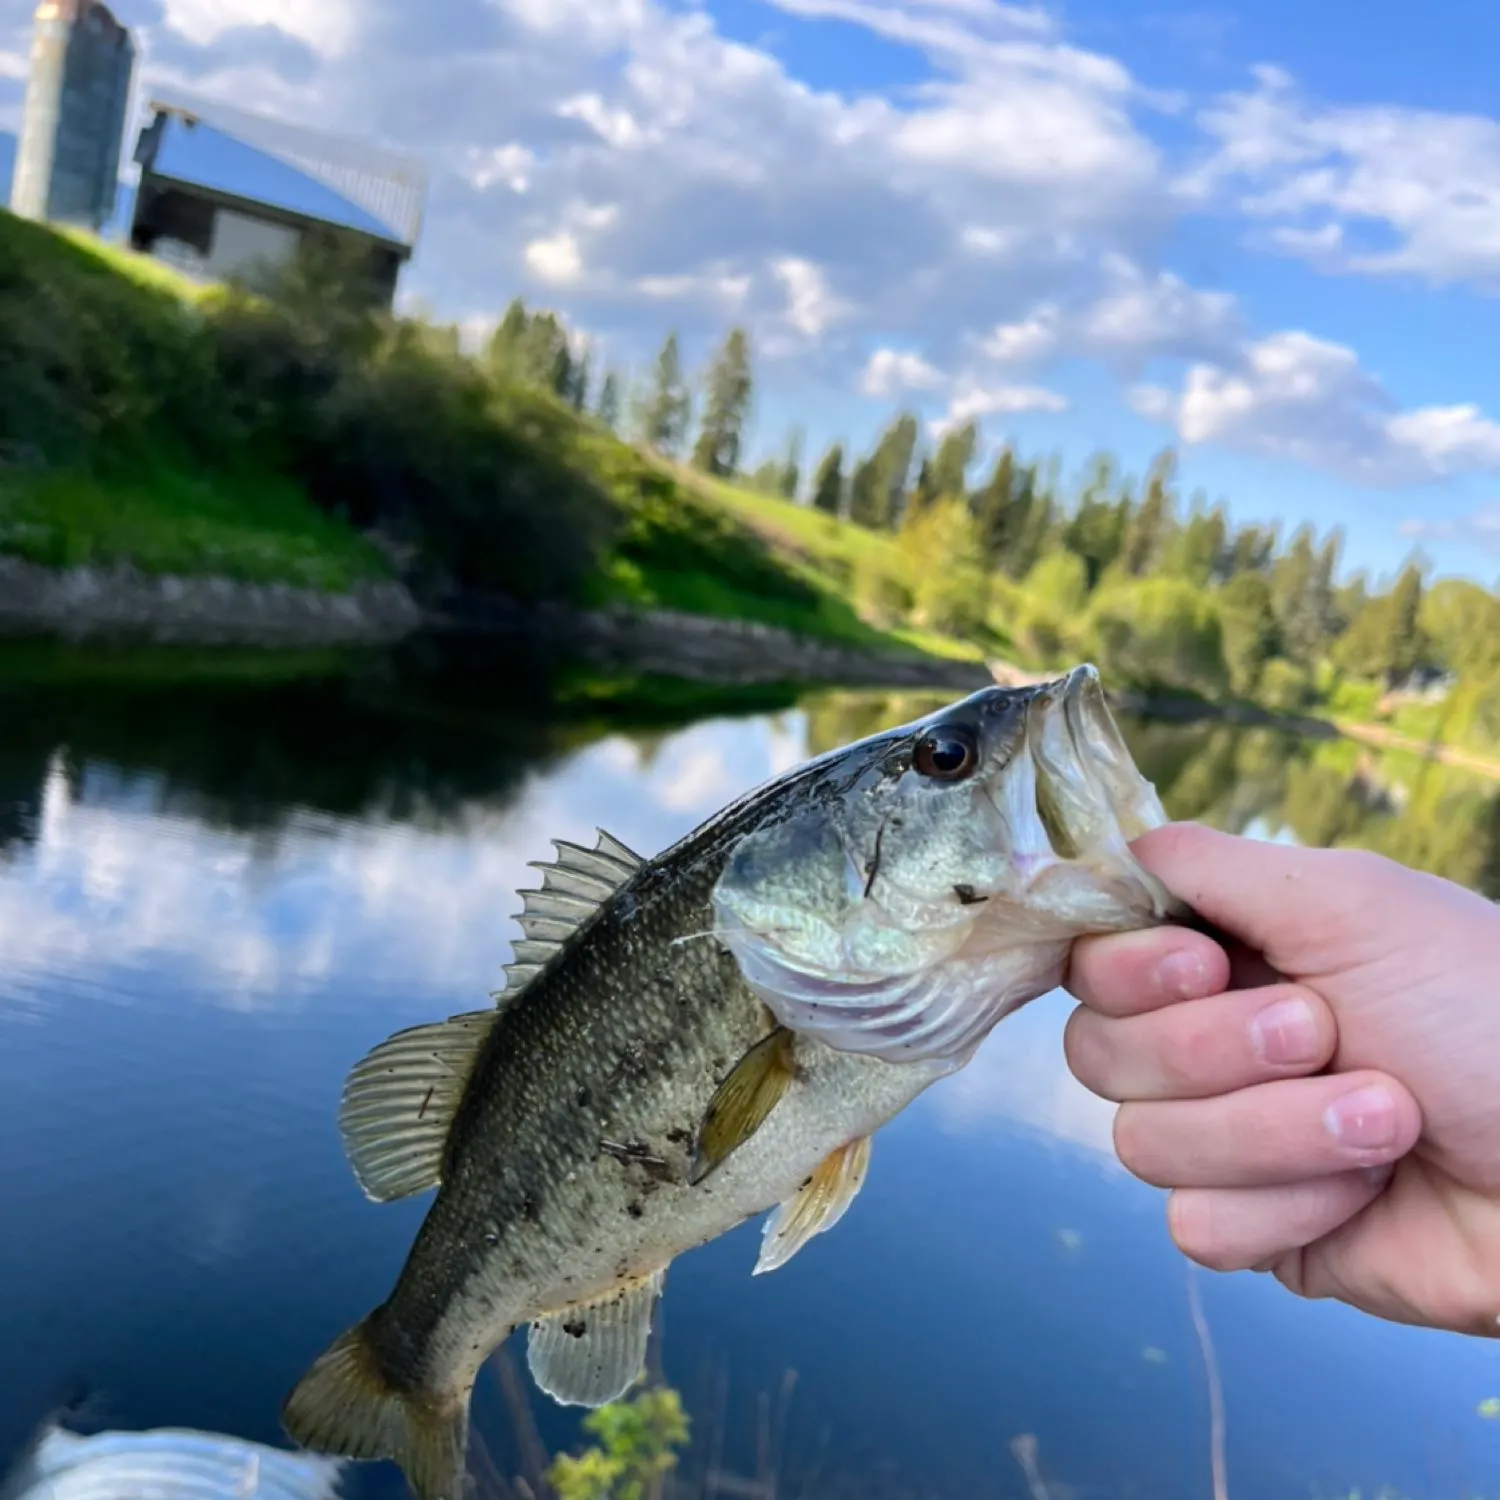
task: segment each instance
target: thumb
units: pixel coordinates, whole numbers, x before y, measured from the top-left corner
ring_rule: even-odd
[[[1350,940],[1361,947],[1389,934],[1379,915],[1389,894],[1397,895],[1404,917],[1412,917],[1413,896],[1423,895],[1404,882],[1416,882],[1425,887],[1431,879],[1363,850],[1304,848],[1233,835],[1192,823],[1179,823],[1152,830],[1133,841],[1132,849],[1139,861],[1198,914],[1257,952],[1283,974],[1311,974],[1350,962]]]

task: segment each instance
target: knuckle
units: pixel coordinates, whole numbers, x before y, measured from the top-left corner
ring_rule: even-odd
[[[1122,1104],[1116,1113],[1113,1128],[1113,1142],[1117,1157],[1132,1174],[1155,1187],[1171,1187],[1171,1183],[1165,1180],[1155,1146],[1149,1105]]]
[[[1194,1097],[1215,1086],[1224,1074],[1225,1042],[1222,1028],[1212,1024],[1212,1019],[1185,1006],[1170,1016],[1170,1024],[1156,1051],[1156,1062],[1164,1084],[1173,1096]]]
[[[1206,1195],[1177,1192],[1168,1200],[1168,1220],[1169,1232],[1178,1249],[1190,1259],[1208,1269],[1218,1272],[1228,1272],[1245,1269],[1254,1258],[1235,1246],[1225,1233],[1221,1217],[1215,1210],[1212,1198]]]
[[[1070,1070],[1081,1084],[1099,1096],[1109,1098],[1109,1043],[1107,1037],[1107,1023],[1080,1006],[1073,1013],[1064,1029],[1063,1042],[1065,1059]]]

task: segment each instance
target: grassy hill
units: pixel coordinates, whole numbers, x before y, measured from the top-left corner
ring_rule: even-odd
[[[548,393],[497,378],[460,354],[451,330],[360,314],[312,285],[287,284],[270,300],[225,287],[201,288],[150,260],[0,214],[0,551],[54,566],[129,562],[146,572],[219,575],[339,589],[392,571],[372,532],[404,545],[428,574],[521,597],[666,608],[775,624],[818,638],[974,657],[979,647],[918,631],[880,628],[853,608],[850,583],[858,559],[877,553],[894,570],[896,541],[653,461]]]

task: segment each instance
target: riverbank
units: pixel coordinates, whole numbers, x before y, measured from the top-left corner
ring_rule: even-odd
[[[421,627],[423,614],[407,587],[394,581],[363,581],[340,593],[280,583],[254,583],[228,577],[147,574],[125,563],[111,567],[45,568],[16,557],[0,556],[0,635],[54,635],[71,641],[123,637],[156,644],[243,645],[272,648],[388,644]]]
[[[987,668],[978,660],[842,645],[755,622],[617,606],[590,611],[549,604],[526,606],[490,596],[458,596],[439,608],[423,608],[403,584],[371,581],[337,593],[217,577],[150,576],[127,566],[52,570],[0,555],[0,635],[49,635],[72,641],[127,639],[158,645],[210,646],[229,645],[277,649],[390,644],[422,631],[448,636],[468,634],[523,646],[529,657],[583,662],[605,671],[715,685],[823,684],[850,687],[922,687],[972,691],[992,681]]]

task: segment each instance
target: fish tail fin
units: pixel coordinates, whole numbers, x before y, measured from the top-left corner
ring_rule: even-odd
[[[454,1392],[398,1391],[383,1374],[368,1336],[369,1318],[342,1333],[305,1373],[284,1404],[281,1417],[286,1431],[301,1447],[360,1460],[392,1459],[402,1470],[419,1500],[465,1500],[469,1400],[473,1382]]]

